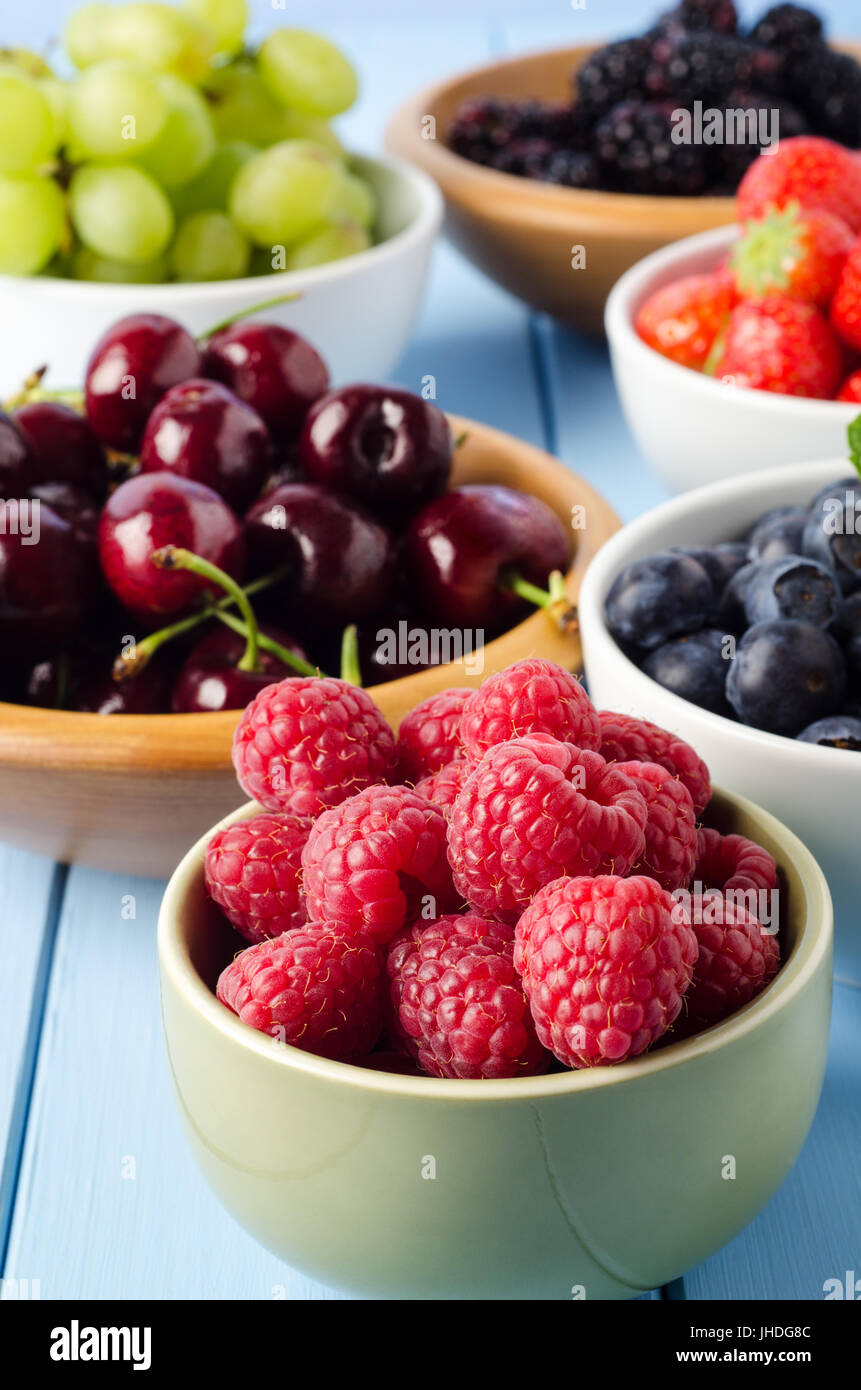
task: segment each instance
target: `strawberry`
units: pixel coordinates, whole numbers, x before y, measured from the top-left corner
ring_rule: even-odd
[[[861,240],[859,240],[846,259],[831,305],[831,324],[842,340],[853,348],[861,350]]]
[[[635,328],[642,340],[658,352],[682,366],[698,369],[703,368],[715,340],[727,323],[734,300],[733,278],[726,270],[685,277],[653,293],[636,315]]]
[[[842,385],[835,398],[836,400],[841,401],[861,404],[861,369],[855,371],[849,375]]]
[[[856,240],[854,233],[842,219],[829,212],[814,208],[802,209],[795,199],[782,208],[770,207],[761,217],[747,222],[742,236],[733,249],[731,264],[737,290],[742,298],[759,297],[774,291],[824,307],[831,299],[837,286],[844,263]]]
[[[799,136],[780,142],[775,152],[760,156],[750,167],[739,185],[737,197],[737,215],[741,222],[764,215],[771,204],[781,208],[794,199],[805,209],[820,209],[843,219],[855,233],[861,232],[861,163],[851,151],[826,139],[812,136]]]
[[[814,306],[778,293],[773,293],[758,300],[744,301],[732,311],[721,355],[713,368],[716,377],[740,386],[784,394],[815,398],[832,398],[843,372],[843,355],[839,342],[823,314]]]

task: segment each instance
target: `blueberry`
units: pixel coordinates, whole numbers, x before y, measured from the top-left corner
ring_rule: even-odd
[[[725,654],[726,634],[710,627],[696,633],[672,639],[649,654],[643,665],[644,671],[662,686],[684,699],[719,714],[732,717],[732,711],[725,697],[725,685],[728,668],[728,658]]]
[[[861,591],[857,591],[842,599],[833,627],[833,634],[843,648],[849,674],[850,682],[855,688],[861,690]]]
[[[812,513],[817,511],[824,500],[834,495],[841,496],[858,485],[858,475],[846,475],[822,487],[814,496],[809,503],[808,512]]]
[[[822,565],[813,560],[802,558],[796,554],[784,556],[758,565],[746,588],[745,599],[745,614],[749,625],[780,618],[795,618],[804,620],[820,627],[827,627],[836,616],[840,601],[840,595],[834,575]]]
[[[741,722],[775,733],[793,736],[813,722],[839,712],[846,690],[846,667],[840,648],[831,636],[820,628],[796,619],[780,619],[760,623],[750,628],[741,639],[727,676],[726,695]]]
[[[861,719],[843,715],[838,715],[818,720],[810,725],[797,735],[798,740],[823,746],[861,752]]]
[[[720,597],[732,576],[747,560],[747,546],[742,542],[727,542],[708,547],[672,547],[671,553],[685,555],[697,561],[705,569],[711,580],[716,598]]]
[[[861,488],[856,480],[848,479],[823,489],[813,501],[802,538],[802,554],[819,561],[834,572],[844,593],[849,593],[861,588]]]
[[[699,630],[711,621],[715,601],[712,583],[701,564],[689,556],[664,551],[631,563],[615,579],[606,600],[605,617],[610,632],[620,644],[650,651],[674,636]]]
[[[765,514],[750,532],[748,539],[750,561],[771,561],[786,555],[800,553],[802,537],[808,514],[803,508],[781,507]]]
[[[720,602],[717,615],[718,622],[729,632],[740,634],[745,630],[747,623],[745,612],[745,598],[748,586],[756,572],[757,566],[752,562],[743,566],[733,575],[725,589]]]

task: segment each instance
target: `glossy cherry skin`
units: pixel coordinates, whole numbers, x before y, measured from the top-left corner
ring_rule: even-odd
[[[31,482],[35,480],[34,463],[29,443],[15,420],[4,412],[0,410],[0,499],[27,497]]]
[[[389,517],[406,517],[430,500],[444,492],[450,477],[453,443],[450,427],[444,414],[431,403],[410,392],[394,388],[358,384],[330,392],[311,407],[300,438],[299,457],[306,478],[358,499],[376,513]]]
[[[147,422],[141,442],[140,463],[143,472],[168,471],[207,485],[220,495],[237,511],[243,512],[260,494],[270,466],[270,443],[267,429],[257,412],[220,383],[200,378],[193,378],[169,389],[154,408]]]
[[[297,672],[270,653],[260,649],[260,672],[245,672],[236,668],[246,649],[245,638],[225,627],[207,634],[192,650],[174,682],[171,699],[173,713],[211,712],[244,708],[260,690]],[[265,626],[260,629],[293,653],[307,659],[306,653],[290,634],[270,626]]]
[[[32,486],[30,492],[31,499],[40,501],[50,507],[70,525],[76,533],[94,545],[97,543],[100,508],[89,494],[70,484],[62,482],[46,482]]]
[[[158,656],[134,679],[121,683],[114,682],[111,670],[112,660],[100,654],[71,652],[67,655],[65,674],[61,668],[61,658],[56,656],[37,662],[30,671],[27,683],[28,703],[45,708],[63,708],[100,714],[147,714],[167,712],[169,708],[170,670],[166,662]]]
[[[198,575],[183,571],[158,569],[151,561],[152,552],[170,544],[190,550],[220,567],[235,579],[241,579],[246,551],[242,525],[225,501],[210,488],[186,478],[163,472],[139,475],[124,482],[110,497],[103,510],[99,527],[99,551],[103,572],[112,591],[127,610],[143,618],[168,620],[198,608],[203,598],[223,593]]]
[[[88,424],[103,444],[124,452],[136,452],[147,420],[156,403],[171,386],[201,374],[201,355],[196,342],[182,326],[170,318],[153,314],[136,314],[118,321],[99,340],[89,360],[85,378],[85,407]]]
[[[19,407],[14,419],[29,444],[32,462],[31,475],[33,484],[65,483],[86,493],[97,501],[102,501],[107,493],[108,469],[103,447],[86,420],[76,411],[62,403],[51,401],[36,401]]]
[[[394,547],[388,532],[358,505],[323,488],[307,483],[283,484],[260,499],[245,516],[249,558],[256,573],[268,573],[286,564],[288,577],[276,592],[304,630],[315,625],[355,623],[378,608],[388,595],[394,575]]]
[[[79,536],[72,527],[47,505],[40,505],[38,515],[38,541],[34,543],[35,528],[28,539],[24,533],[35,520],[35,516],[18,510],[24,505],[12,500],[0,503],[0,641],[5,652],[16,654],[20,651],[43,650],[67,640],[82,628],[99,594],[100,576],[94,547]]]
[[[420,603],[442,622],[482,627],[494,632],[513,624],[530,611],[528,603],[499,587],[506,570],[515,570],[521,577],[538,586],[545,587],[551,570],[566,569],[570,553],[568,531],[557,515],[538,498],[498,485],[465,485],[428,504],[413,520],[406,536],[406,557]]]
[[[290,440],[297,437],[310,407],[327,389],[329,384],[328,370],[322,358],[306,340],[290,330],[271,323],[239,322],[213,335],[205,345],[203,374],[221,382],[255,409],[265,422],[273,438]]]

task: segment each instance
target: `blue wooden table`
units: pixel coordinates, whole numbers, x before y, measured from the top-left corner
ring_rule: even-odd
[[[161,1035],[154,931],[162,884],[62,866],[0,846],[0,1271],[6,1280],[38,1280],[42,1298],[337,1298],[264,1252],[217,1205],[187,1152],[175,1115]],[[436,253],[425,307],[412,347],[396,372],[398,381],[414,389],[432,372],[443,408],[491,423],[553,451],[603,492],[626,520],[664,499],[663,490],[640,459],[620,415],[604,348],[531,315],[442,244]],[[738,1299],[820,1299],[825,1281],[861,1266],[861,980],[850,976],[835,987],[831,1053],[821,1105],[802,1155],[781,1191],[753,1224],[728,1247],[665,1291],[667,1297]],[[405,6],[397,0],[290,2],[289,16],[258,0],[254,12],[260,27],[286,22],[326,28],[354,56],[365,78],[362,100],[342,125],[353,147],[374,149],[388,112],[417,86],[494,54],[621,33],[652,15],[650,0],[589,0],[585,8],[557,0],[436,0],[430,6]],[[44,0],[3,20],[3,39],[36,46],[58,30],[72,0]],[[828,7],[834,32],[853,33],[853,0]]]

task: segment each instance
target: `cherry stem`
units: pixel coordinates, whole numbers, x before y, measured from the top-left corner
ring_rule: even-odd
[[[515,594],[537,607],[544,609],[553,619],[560,631],[567,632],[575,631],[579,625],[575,607],[571,603],[567,593],[564,576],[561,571],[557,570],[548,575],[548,589],[543,589],[525,579],[515,571],[507,571],[500,580],[500,587],[504,590]]]
[[[302,658],[262,632],[258,630],[258,644],[261,649],[268,652],[299,674],[309,676],[322,676],[320,671]],[[225,611],[213,610],[212,615],[233,631],[247,638],[248,634],[247,624],[235,615]]]
[[[5,401],[2,406],[4,411],[12,411],[28,404],[45,401],[55,401],[69,406],[79,411],[83,409],[83,392],[71,389],[49,389],[42,386],[42,381],[49,368],[44,364],[32,372],[26,379],[19,390]]]
[[[159,569],[174,570],[178,569],[196,574],[221,588],[234,599],[248,628],[246,649],[236,668],[244,672],[256,672],[260,670],[259,651],[259,629],[254,611],[243,589],[234,579],[218,566],[189,550],[171,545],[167,545],[151,553],[151,562]]]
[[[205,342],[216,334],[238,322],[253,315],[271,308],[300,299],[301,295],[296,292],[289,294],[281,295],[242,309],[222,320],[202,334],[198,335],[197,342]]]
[[[342,638],[340,672],[341,679],[354,685],[361,687],[362,681],[359,657],[357,628],[354,623],[345,628]]]

